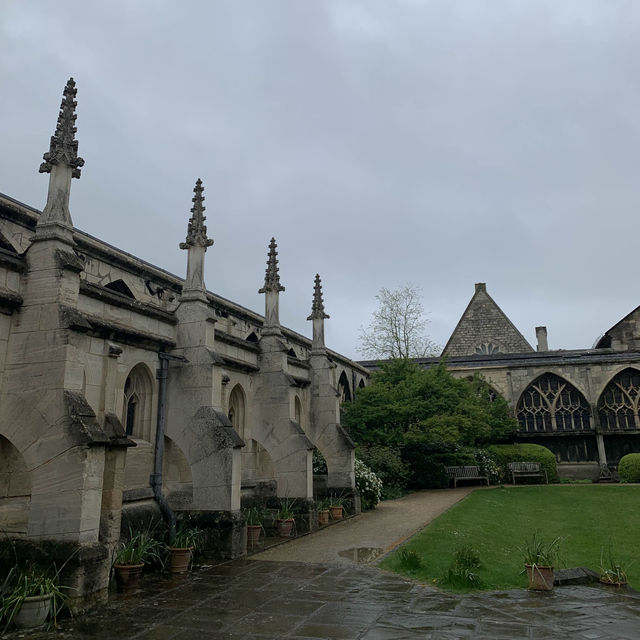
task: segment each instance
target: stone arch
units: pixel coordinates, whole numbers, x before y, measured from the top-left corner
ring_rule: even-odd
[[[237,434],[244,440],[246,436],[246,395],[242,386],[238,383],[233,388],[229,395],[228,404],[228,417]]]
[[[14,536],[23,536],[27,534],[28,530],[29,515],[31,496],[31,475],[23,456],[17,448],[6,438],[0,435],[0,530]]]
[[[520,423],[521,431],[527,433],[548,432],[583,432],[591,429],[589,404],[583,394],[573,385],[565,379],[553,373],[544,373],[531,382],[522,393],[517,404],[516,415]]]
[[[345,371],[343,370],[338,380],[338,389],[340,393],[341,402],[350,402],[352,399],[352,395],[349,383],[348,378]]]
[[[153,377],[147,365],[140,362],[131,369],[125,381],[123,391],[124,396],[122,422],[127,434],[135,438],[151,442],[154,429],[152,424],[153,406],[154,382]]]
[[[478,381],[478,391],[486,389],[486,395],[487,399],[491,402],[495,401],[498,397],[502,397],[504,399],[501,393],[496,390],[485,378],[477,374],[474,376],[470,375],[465,377],[464,379],[472,383]]]
[[[364,378],[361,378],[358,384],[358,389],[362,389],[365,388],[366,384]]]
[[[597,409],[601,428],[605,431],[633,431],[640,430],[640,418],[639,414],[640,396],[640,371],[634,368],[628,367],[614,375],[602,392],[598,400]]]

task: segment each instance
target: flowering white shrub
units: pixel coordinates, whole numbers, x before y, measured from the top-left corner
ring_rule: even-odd
[[[355,459],[355,472],[356,486],[360,494],[363,510],[375,508],[380,500],[383,484],[379,477],[368,467],[361,461],[361,460]]]

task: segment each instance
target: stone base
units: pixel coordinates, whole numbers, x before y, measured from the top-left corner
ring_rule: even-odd
[[[51,567],[53,571],[58,571],[61,585],[65,586],[65,604],[72,614],[82,613],[106,601],[111,564],[111,555],[109,547],[102,543],[81,544],[77,543],[46,540],[3,539],[0,543],[0,575],[5,575],[15,563],[36,563],[44,567]]]
[[[557,463],[558,478],[562,479],[579,480],[591,479],[589,480],[597,480],[600,476],[600,467],[599,463],[595,462],[567,463]]]
[[[241,511],[190,511],[183,514],[189,518],[190,523],[204,531],[204,542],[198,551],[198,555],[208,560],[227,560],[236,558],[246,555],[246,524],[244,516]]]

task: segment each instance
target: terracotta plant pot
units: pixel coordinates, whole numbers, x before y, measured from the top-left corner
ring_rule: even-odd
[[[329,524],[329,513],[330,513],[328,509],[323,509],[325,510],[319,510],[318,513],[318,520],[319,526],[324,526]]]
[[[332,506],[331,508],[330,506],[331,515],[332,519],[337,520],[338,520],[343,518],[343,507],[341,506]]]
[[[170,573],[185,573],[188,571],[192,556],[192,547],[180,548],[169,548],[170,556]]]
[[[17,628],[25,629],[38,627],[45,623],[50,611],[52,596],[51,594],[26,597],[20,609],[13,617],[13,622]]]
[[[283,538],[287,538],[291,536],[292,531],[294,523],[294,519],[280,520],[279,518],[277,521],[278,536]]]
[[[247,525],[247,547],[252,548],[259,544],[259,540],[262,529],[262,525]]]
[[[549,591],[553,589],[554,578],[553,567],[549,566],[533,565],[525,564],[526,571],[529,584],[528,588],[532,590]]]
[[[115,577],[116,579],[117,591],[121,593],[132,593],[137,589],[144,564],[131,565],[114,565]]]

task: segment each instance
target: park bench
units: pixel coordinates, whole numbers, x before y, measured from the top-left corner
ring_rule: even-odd
[[[446,470],[450,480],[453,481],[454,488],[456,487],[459,480],[479,480],[486,481],[489,487],[489,477],[482,475],[478,466],[446,466]]]
[[[521,477],[537,477],[544,478],[546,483],[548,484],[548,478],[546,470],[541,467],[540,463],[536,462],[511,462],[507,465],[512,477],[512,484],[516,485],[516,478]]]

